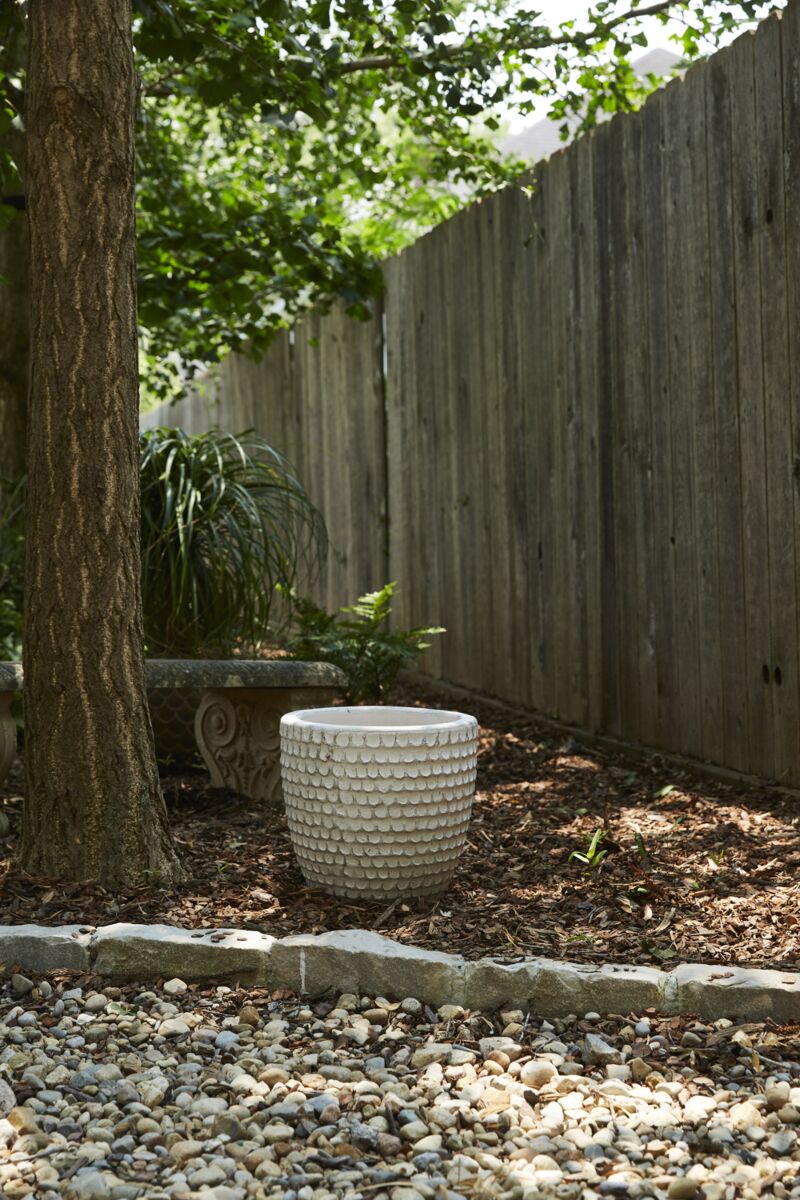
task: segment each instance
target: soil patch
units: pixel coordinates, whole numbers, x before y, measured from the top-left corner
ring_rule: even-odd
[[[743,791],[675,768],[657,757],[635,760],[604,750],[588,749],[540,727],[525,714],[476,701],[468,706],[481,723],[478,786],[468,845],[450,889],[439,900],[386,905],[342,902],[305,885],[293,859],[285,819],[237,796],[211,788],[202,769],[163,778],[175,840],[189,880],[176,888],[113,894],[97,886],[55,884],[26,877],[12,866],[22,805],[19,769],[0,794],[0,809],[10,820],[10,831],[0,838],[0,920],[9,923],[162,922],[187,927],[246,927],[278,935],[355,927],[371,928],[400,941],[475,957],[490,955],[508,960],[536,954],[587,962],[622,961],[668,966],[685,960],[800,970],[800,807],[796,798],[765,786]],[[433,684],[396,690],[393,703],[454,706]],[[593,838],[599,861],[583,862]]]

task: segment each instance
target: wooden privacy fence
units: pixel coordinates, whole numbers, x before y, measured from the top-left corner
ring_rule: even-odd
[[[253,424],[290,457],[327,519],[337,551],[319,590],[329,605],[390,579],[400,580],[399,622],[439,622],[449,629],[424,662],[431,675],[489,692],[577,725],[800,785],[800,700],[798,647],[800,420],[800,2],[788,8],[651,97],[639,114],[618,117],[539,167],[532,190],[513,187],[465,210],[386,264],[384,312],[365,326],[335,314],[309,320],[281,338],[260,365],[232,357],[222,371],[218,421],[233,428]]]

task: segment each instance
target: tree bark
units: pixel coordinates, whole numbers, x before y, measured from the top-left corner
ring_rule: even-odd
[[[98,880],[111,887],[177,878],[179,870],[169,839],[146,701],[140,588],[138,407],[133,146],[136,87],[132,53],[130,0],[30,0],[26,123],[27,131],[26,194],[30,236],[31,360],[27,453],[28,471],[25,612],[25,747],[26,789],[20,865],[30,873],[63,879]]]

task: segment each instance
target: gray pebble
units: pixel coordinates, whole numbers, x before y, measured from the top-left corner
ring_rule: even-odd
[[[34,989],[34,982],[20,973],[13,973],[10,980],[12,993],[16,996],[20,997],[28,994]]]
[[[215,1037],[214,1042],[215,1047],[220,1050],[225,1050],[239,1043],[240,1039],[238,1034],[230,1030],[223,1030]]]

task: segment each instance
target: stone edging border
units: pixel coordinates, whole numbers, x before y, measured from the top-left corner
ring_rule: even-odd
[[[144,983],[174,977],[190,981],[226,979],[313,995],[347,992],[400,998],[411,996],[437,1007],[450,1002],[478,1011],[503,1007],[528,1009],[546,1017],[586,1013],[636,1013],[649,1008],[668,1013],[696,1013],[706,1019],[774,1020],[779,1023],[800,1021],[800,973],[685,963],[668,972],[647,966],[579,964],[536,957],[509,964],[486,958],[470,962],[461,957],[404,945],[365,929],[278,938],[252,930],[188,930],[169,926],[119,923],[96,928],[74,925],[49,927],[36,925],[0,926],[0,960],[5,966],[40,971],[67,969]]]

